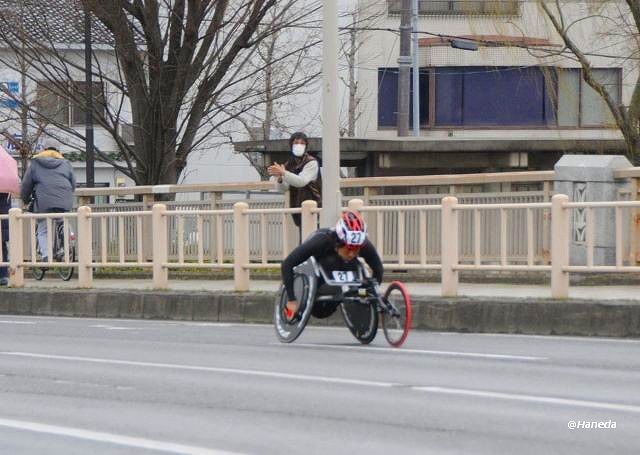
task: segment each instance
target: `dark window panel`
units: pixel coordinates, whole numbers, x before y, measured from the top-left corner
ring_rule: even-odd
[[[398,68],[380,68],[378,72],[378,127],[397,127],[398,92]],[[425,70],[421,70],[419,78],[420,90],[420,124],[425,126],[428,122],[428,101],[429,93],[428,74]],[[412,128],[413,123],[413,88],[412,69],[410,75],[410,99],[409,116],[410,128]]]
[[[555,124],[555,107],[551,99],[548,84],[554,84],[553,79],[548,76],[549,70],[538,68],[472,67],[438,67],[436,71],[436,114],[435,125],[440,126],[541,126]]]

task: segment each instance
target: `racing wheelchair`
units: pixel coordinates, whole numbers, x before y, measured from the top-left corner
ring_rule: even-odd
[[[300,336],[312,315],[318,318],[326,318],[335,312],[339,307],[346,325],[355,338],[362,344],[370,344],[376,336],[380,318],[385,336],[391,346],[400,347],[406,339],[411,328],[412,312],[410,297],[404,285],[397,281],[392,282],[383,294],[380,289],[376,280],[369,276],[363,265],[358,260],[356,270],[335,270],[329,275],[313,256],[294,268],[294,290],[296,298],[300,304],[296,317],[289,322],[284,314],[288,298],[284,286],[281,287],[274,309],[274,323],[277,336],[282,343],[291,343]]]

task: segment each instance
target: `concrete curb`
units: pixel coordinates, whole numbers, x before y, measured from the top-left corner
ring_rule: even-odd
[[[415,329],[462,332],[619,337],[640,337],[640,301],[622,301],[560,300],[525,298],[446,298],[418,296],[413,301]],[[123,291],[105,290],[17,289],[5,289],[0,292],[0,314],[108,318],[129,318],[252,323],[271,323],[275,293],[267,292],[234,293],[230,292]],[[317,325],[343,325],[340,314],[335,314],[329,319],[312,321]]]

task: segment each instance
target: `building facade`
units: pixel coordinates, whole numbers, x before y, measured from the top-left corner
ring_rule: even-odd
[[[463,172],[536,169],[550,169],[564,153],[624,153],[624,141],[605,102],[584,80],[582,67],[564,48],[561,40],[537,1],[499,0],[495,1],[473,0],[427,1],[419,0],[419,108],[420,136],[401,138],[422,143],[422,152],[412,155],[388,153],[380,156],[375,164],[377,174],[430,173],[436,169]],[[402,0],[359,0],[361,14],[378,18],[360,34],[361,46],[358,56],[358,89],[361,97],[356,135],[372,139],[398,139],[397,129],[399,33]],[[577,21],[571,28],[571,38],[591,59],[594,78],[603,84],[616,103],[628,104],[638,76],[636,60],[623,58],[632,54],[629,38],[610,28],[610,22],[584,18],[597,11],[601,17],[620,15],[615,3],[561,2],[565,21]],[[452,48],[452,39],[477,44],[477,51]],[[412,120],[412,99],[410,110],[410,125]]]

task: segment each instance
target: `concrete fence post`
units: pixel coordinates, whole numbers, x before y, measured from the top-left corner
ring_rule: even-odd
[[[250,271],[245,266],[249,261],[249,218],[246,213],[249,207],[247,203],[243,202],[236,202],[233,207],[234,213],[234,282],[236,291],[249,291]]]
[[[92,204],[92,199],[94,199],[90,196],[78,196],[78,203],[79,207],[82,206],[88,206]]]
[[[9,210],[9,279],[11,287],[24,287],[24,282],[23,251],[23,243],[22,210],[18,208],[13,208]]]
[[[557,194],[552,197],[551,222],[551,276],[552,298],[567,298],[569,289],[569,273],[563,270],[569,265],[569,253],[570,247],[569,228],[570,220],[569,209],[564,208],[564,204],[568,203],[569,199],[567,195]]]
[[[92,228],[91,207],[82,206],[77,209],[77,251],[79,286],[81,288],[92,288],[93,273]]]
[[[444,297],[456,297],[458,294],[458,271],[453,268],[458,264],[459,256],[459,248],[458,213],[454,209],[458,202],[458,198],[451,196],[442,198],[441,228],[441,295]]]
[[[142,257],[147,261],[152,261],[153,247],[152,241],[153,239],[153,221],[147,216],[141,217],[142,225],[142,237],[143,241],[142,245],[137,246],[142,248]],[[152,209],[156,196],[155,194],[142,194],[142,210],[145,211]]]
[[[302,210],[301,217],[301,231],[302,235],[301,242],[308,237],[317,229],[318,214],[313,211],[317,208],[317,202],[312,200],[304,200],[301,206]]]
[[[168,244],[166,206],[165,204],[154,204],[152,208],[152,233],[153,245],[152,249],[153,255],[153,289],[166,289],[168,286],[168,269],[165,265],[168,261]]]

